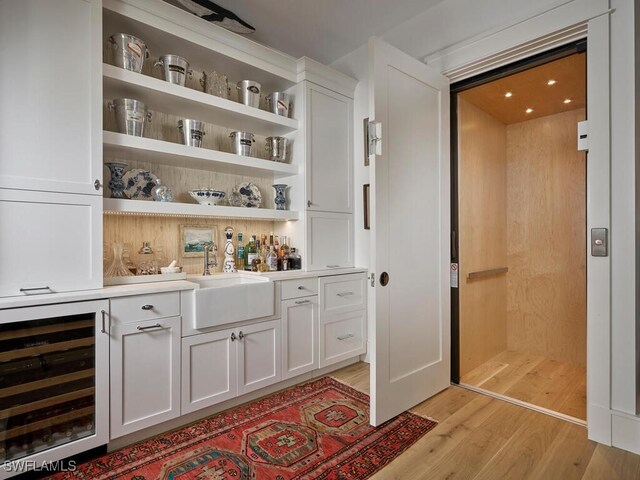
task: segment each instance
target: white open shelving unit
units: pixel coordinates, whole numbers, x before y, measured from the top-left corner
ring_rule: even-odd
[[[193,65],[210,65],[233,78],[242,79],[249,78],[261,82],[265,93],[290,89],[297,83],[296,60],[255,43],[248,52],[244,41],[234,45],[229,35],[219,35],[205,22],[194,21],[193,16],[168,4],[147,0],[103,0],[104,41],[113,33],[125,32],[142,38],[155,55],[173,53],[187,57]],[[103,62],[103,98],[109,100],[116,98],[136,98],[155,110],[260,135],[296,137],[299,127],[298,120],[281,116],[186,87],[172,84],[150,76],[125,70]],[[243,176],[256,176],[275,180],[302,175],[299,164],[287,164],[208,149],[192,147],[170,142],[103,131],[103,148],[105,161],[138,161]],[[105,198],[103,207],[105,215],[116,214],[166,216],[218,217],[275,221],[294,221],[300,218],[299,211],[248,208]]]

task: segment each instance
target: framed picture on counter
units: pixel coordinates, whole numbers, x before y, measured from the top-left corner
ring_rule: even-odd
[[[215,242],[215,236],[214,227],[203,225],[180,225],[180,247],[182,257],[204,257],[204,242]]]

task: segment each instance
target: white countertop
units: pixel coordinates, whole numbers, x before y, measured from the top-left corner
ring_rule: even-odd
[[[75,302],[135,295],[171,291],[194,290],[200,288],[197,283],[191,282],[187,280],[161,281],[146,283],[112,286],[108,286],[98,289],[38,295],[28,295],[12,297],[0,298],[0,309],[24,307],[60,303]],[[318,277],[367,272],[366,268],[340,268],[315,271],[294,270],[275,272],[242,272],[242,274],[264,276],[273,281],[301,278]],[[226,275],[223,273],[217,273],[214,275]]]

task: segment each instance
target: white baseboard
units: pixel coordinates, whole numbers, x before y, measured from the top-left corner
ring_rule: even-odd
[[[612,446],[640,455],[640,418],[635,416],[630,415],[619,412],[611,411]]]

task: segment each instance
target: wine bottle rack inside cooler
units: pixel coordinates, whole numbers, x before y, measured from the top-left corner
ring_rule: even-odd
[[[93,435],[95,431],[95,333],[95,313],[82,313],[76,314],[0,325],[0,461],[14,460]]]

